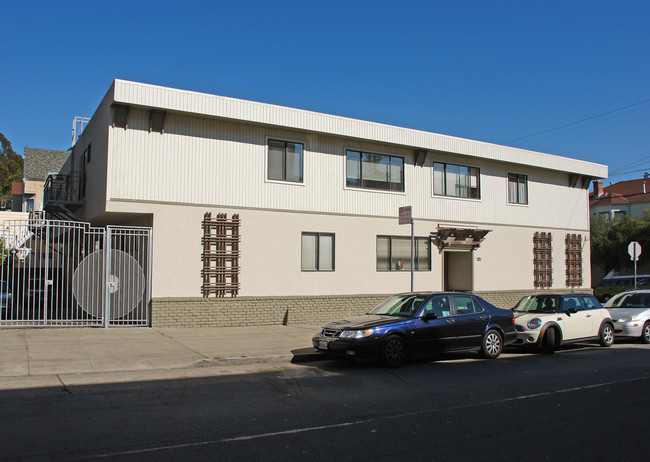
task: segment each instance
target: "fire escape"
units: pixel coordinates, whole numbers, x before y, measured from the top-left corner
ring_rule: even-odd
[[[48,217],[52,219],[72,221],[82,221],[80,217],[76,214],[77,210],[85,204],[85,182],[83,176],[76,172],[70,174],[50,174],[47,178],[44,187],[44,207]]]

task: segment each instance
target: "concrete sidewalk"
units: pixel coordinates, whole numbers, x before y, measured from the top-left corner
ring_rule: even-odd
[[[146,372],[162,372],[152,376],[196,375],[196,370],[214,366],[226,367],[240,365],[271,364],[306,361],[319,358],[311,346],[311,338],[319,326],[261,326],[257,327],[213,328],[52,328],[4,328],[0,329],[0,389],[21,386],[66,386],[66,377],[71,382],[80,382],[83,375],[85,383],[117,380],[125,374],[144,376]]]

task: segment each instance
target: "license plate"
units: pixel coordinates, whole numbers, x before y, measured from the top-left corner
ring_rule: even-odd
[[[328,349],[328,341],[324,340],[320,340],[319,343],[319,349]]]

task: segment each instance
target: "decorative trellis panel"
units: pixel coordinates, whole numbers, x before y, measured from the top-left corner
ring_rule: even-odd
[[[541,232],[536,232],[533,239],[534,243],[534,284],[535,288],[548,288],[552,286],[552,237],[551,233]]]
[[[566,259],[566,287],[578,287],[582,286],[583,279],[582,276],[582,236],[578,234],[567,234],[565,239]]]
[[[213,218],[211,213],[205,213],[202,226],[204,235],[202,239],[203,251],[202,257],[203,265],[202,276],[203,280],[202,291],[203,297],[215,296],[222,297],[229,295],[235,297],[238,293],[240,286],[239,277],[240,269],[239,265],[240,251],[240,220],[238,214],[233,215],[232,219],[228,219],[226,214],[217,214],[217,218]]]

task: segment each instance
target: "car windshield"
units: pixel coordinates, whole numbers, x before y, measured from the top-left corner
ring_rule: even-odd
[[[556,313],[559,305],[559,298],[551,296],[530,296],[528,297],[524,297],[513,309],[513,311],[530,313],[534,312],[543,313]]]
[[[650,293],[645,293],[641,294],[637,293],[624,293],[616,296],[607,301],[603,306],[606,308],[645,308],[650,307]]]
[[[405,295],[395,295],[384,301],[371,310],[368,314],[383,315],[402,316],[409,317],[417,315],[418,312],[422,304],[426,297],[421,295],[416,295],[409,294]]]

